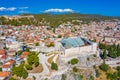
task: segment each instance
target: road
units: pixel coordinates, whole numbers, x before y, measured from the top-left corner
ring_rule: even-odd
[[[48,68],[46,64],[46,62],[47,58],[46,58],[45,54],[40,54],[38,55],[39,59],[39,63],[42,64],[43,68],[43,71],[40,73],[29,73],[28,77],[32,78],[34,75],[36,78],[36,80],[39,80],[41,77],[42,76],[50,73]]]

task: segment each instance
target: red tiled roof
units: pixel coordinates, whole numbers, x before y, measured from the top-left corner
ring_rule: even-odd
[[[0,54],[5,54],[7,52],[4,50],[0,50]]]
[[[21,55],[20,58],[24,58],[28,55]]]
[[[21,58],[25,58],[29,53],[30,52],[23,52],[21,56],[19,57]]]
[[[28,52],[23,52],[22,55],[28,55],[30,53]]]
[[[4,68],[10,68],[11,64],[5,64],[1,67]]]
[[[10,76],[10,72],[0,72],[0,77],[6,77]]]
[[[0,57],[0,61],[2,59],[6,59],[7,56],[4,54]]]
[[[6,62],[6,63],[10,62],[8,63],[13,64],[15,63],[15,61],[11,59]]]
[[[2,55],[2,57],[0,58],[5,59],[6,57],[6,55]]]

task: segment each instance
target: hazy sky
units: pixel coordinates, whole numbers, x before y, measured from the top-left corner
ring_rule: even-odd
[[[120,0],[0,0],[0,15],[8,15],[6,14],[10,15],[13,14],[30,13],[41,13],[48,12],[55,13],[53,12],[58,13],[75,12],[76,12],[88,14],[99,14],[111,16],[120,16]]]

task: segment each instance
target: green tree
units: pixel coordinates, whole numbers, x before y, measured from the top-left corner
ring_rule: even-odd
[[[118,44],[119,45],[112,44],[114,45],[108,45],[99,43],[99,48],[105,51],[106,49],[108,52],[108,56],[112,58],[116,58],[120,56],[120,45]],[[103,57],[105,58],[106,57],[106,53],[104,51]]]
[[[96,77],[99,77],[100,75],[100,73],[97,69],[96,71]]]
[[[66,75],[64,74],[62,74],[62,76],[61,80],[66,80]]]
[[[112,73],[106,73],[107,77],[107,79],[113,80],[117,80],[118,76],[118,75],[115,71],[112,75]]]
[[[20,49],[17,53],[18,57],[19,56],[21,55],[23,51],[21,50]]]
[[[7,80],[16,80],[16,79],[12,77]]]
[[[5,46],[4,49],[6,50],[10,49],[9,48]]]
[[[101,70],[107,72],[109,68],[109,66],[107,64],[103,63],[98,67],[101,69]]]
[[[25,51],[28,52],[30,51],[29,48],[26,48]]]
[[[71,60],[71,64],[74,65],[78,63],[78,59],[76,58],[74,58]]]
[[[103,53],[103,58],[106,59],[107,57],[106,50],[104,50]]]
[[[37,77],[33,76],[33,80],[36,80],[36,78]]]
[[[54,43],[51,43],[46,46],[48,47],[54,47]]]
[[[77,72],[79,70],[75,67],[73,67],[73,72]]]
[[[4,36],[4,33],[0,34],[3,36]]]
[[[28,75],[27,71],[25,69],[23,64],[19,65],[21,66],[16,67],[16,66],[12,68],[12,73],[13,75],[17,75],[18,77],[26,79]]]
[[[27,64],[25,66],[27,70],[32,70],[33,69],[31,65]]]
[[[35,60],[34,63],[34,64],[36,68],[39,64],[38,60]]]
[[[61,38],[63,36],[59,34],[58,37],[59,38]]]
[[[112,79],[112,73],[106,73],[107,77],[107,79]]]
[[[56,70],[58,70],[58,65],[56,63],[52,62],[51,67],[51,69]]]
[[[117,66],[116,70],[119,71],[120,71],[120,66]]]
[[[94,80],[94,76],[91,75],[89,79],[90,80]]]
[[[115,71],[112,75],[113,80],[117,80],[118,76],[118,75]]]
[[[39,43],[35,43],[35,46],[39,46]]]
[[[2,71],[2,68],[0,66],[0,71]]]
[[[106,30],[110,30],[109,26],[108,26],[104,29]]]
[[[106,47],[106,45],[101,43],[98,44],[98,45],[100,49],[105,49]]]
[[[75,67],[73,67],[73,72],[77,72],[79,70]]]
[[[120,79],[120,71],[118,71],[117,74]]]
[[[36,52],[32,51],[32,53],[31,51],[29,55],[28,53],[27,61],[29,65],[33,65],[34,64],[36,68],[39,64],[39,60],[38,56]]]

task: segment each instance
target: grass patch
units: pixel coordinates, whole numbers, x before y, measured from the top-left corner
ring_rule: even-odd
[[[49,58],[47,59],[49,60],[47,60],[50,65],[53,61],[53,58],[56,56],[54,55]]]
[[[98,67],[97,68],[98,72],[100,73],[99,77],[96,78],[96,80],[108,80],[107,77],[106,72],[103,71]],[[116,72],[116,70],[112,68],[109,68],[108,72],[107,70],[108,73],[112,73]]]

